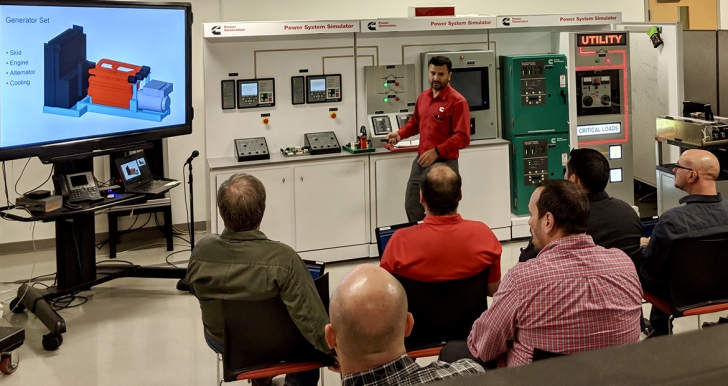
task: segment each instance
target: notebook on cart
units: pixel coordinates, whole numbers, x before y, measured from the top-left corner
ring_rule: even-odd
[[[116,164],[120,174],[125,191],[131,193],[156,195],[165,192],[180,183],[180,181],[155,179],[147,162],[143,151],[116,159]]]

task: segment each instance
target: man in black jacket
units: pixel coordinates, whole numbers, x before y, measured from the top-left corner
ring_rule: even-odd
[[[643,226],[637,213],[630,205],[623,201],[609,196],[605,191],[609,178],[609,163],[603,154],[593,149],[582,148],[572,150],[566,168],[565,179],[574,182],[587,192],[590,205],[590,213],[588,224],[587,235],[592,236],[594,243],[605,248],[617,248],[628,254],[637,267],[641,256],[640,241],[643,230]],[[531,241],[521,253],[519,263],[538,257],[533,245]]]

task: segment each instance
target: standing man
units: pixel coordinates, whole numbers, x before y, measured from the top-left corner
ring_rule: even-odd
[[[391,145],[405,138],[420,134],[420,140],[418,150],[418,156],[414,159],[410,176],[407,185],[405,200],[405,208],[409,222],[415,222],[422,221],[425,217],[424,208],[419,201],[419,181],[422,174],[429,166],[436,162],[444,162],[458,172],[459,150],[468,146],[470,141],[470,113],[466,99],[449,85],[452,74],[452,61],[445,56],[435,56],[428,62],[428,71],[431,88],[423,92],[417,99],[412,118],[400,129],[387,135],[387,139]]]

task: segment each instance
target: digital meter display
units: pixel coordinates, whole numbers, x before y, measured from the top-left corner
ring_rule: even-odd
[[[242,97],[243,96],[257,96],[258,92],[258,86],[257,82],[255,83],[245,83],[241,84],[241,88],[240,88]]]
[[[311,78],[310,83],[309,91],[314,92],[320,92],[325,91],[326,87],[326,80],[324,79],[312,79]]]

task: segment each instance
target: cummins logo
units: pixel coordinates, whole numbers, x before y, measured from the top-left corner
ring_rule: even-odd
[[[367,26],[368,29],[372,31],[375,31],[377,29],[376,24],[376,22],[369,22]]]
[[[214,35],[221,35],[221,27],[219,26],[213,26],[211,30],[211,33]]]
[[[510,18],[507,17],[502,19],[502,24],[505,26],[510,26],[511,24],[511,18]]]

